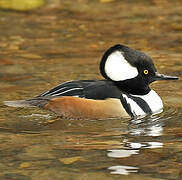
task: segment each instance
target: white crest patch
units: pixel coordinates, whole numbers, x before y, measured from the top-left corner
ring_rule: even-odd
[[[105,64],[105,73],[106,73],[108,77],[114,81],[120,81],[134,78],[138,75],[138,71],[137,68],[134,67],[129,64],[122,54],[122,52],[120,51],[116,51],[109,55],[108,57]]]

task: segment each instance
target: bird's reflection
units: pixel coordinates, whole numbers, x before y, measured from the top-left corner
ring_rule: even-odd
[[[129,149],[131,150],[127,149],[114,149],[112,150],[108,150],[107,156],[110,157],[117,158],[128,157],[134,154],[138,154],[139,150],[135,150]]]
[[[152,115],[150,116],[138,119],[132,119],[129,124],[127,134],[125,135],[125,139],[123,142],[123,146],[125,146],[121,149],[112,149],[108,150],[107,155],[108,157],[113,158],[125,158],[139,154],[141,149],[152,148],[161,148],[163,147],[163,143],[158,141],[153,141],[154,137],[158,137],[162,135],[163,133],[163,129],[165,122],[165,118],[159,115]],[[138,172],[139,168],[140,167],[127,166],[123,166],[122,164],[118,164],[114,166],[111,166],[107,169],[109,169],[111,174],[120,174],[127,175],[134,172]]]
[[[128,175],[131,173],[137,172],[139,168],[131,166],[123,166],[120,165],[116,166],[112,166],[107,169],[111,170],[111,174],[115,174]]]
[[[164,123],[163,118],[159,117],[161,116],[154,115],[156,116],[152,115],[141,119],[135,119],[131,120],[129,125],[128,128],[128,134],[134,136],[160,136],[162,135]]]

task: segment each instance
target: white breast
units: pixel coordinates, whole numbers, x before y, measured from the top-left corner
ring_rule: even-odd
[[[153,90],[151,90],[148,94],[144,95],[129,95],[133,97],[134,98],[131,98],[128,96],[124,94],[123,95],[123,96],[126,100],[129,105],[130,105],[130,109],[134,116],[142,116],[146,115],[146,114],[136,101],[135,101],[134,97],[138,97],[145,101],[147,103],[151,110],[153,114],[156,114],[162,112],[163,106],[162,100],[161,99],[159,95]]]
[[[153,113],[157,113],[161,112],[163,108],[163,104],[161,99],[159,95],[153,90],[151,90],[148,94],[139,96],[136,96],[142,98],[146,103],[147,101],[147,103],[151,109]]]

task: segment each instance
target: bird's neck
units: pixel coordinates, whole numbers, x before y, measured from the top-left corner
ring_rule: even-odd
[[[148,94],[151,90],[149,86],[147,85],[136,82],[132,82],[125,81],[121,82],[114,82],[117,87],[122,91],[132,95],[144,95]]]

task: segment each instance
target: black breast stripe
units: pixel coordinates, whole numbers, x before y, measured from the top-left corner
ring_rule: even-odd
[[[131,100],[132,98],[139,106],[146,114],[152,114],[152,111],[148,104],[142,99],[143,98],[131,96]]]
[[[146,114],[152,114],[152,110],[151,109],[147,103],[148,102],[145,102],[142,98],[138,97],[123,93],[124,94],[129,98],[133,100]],[[131,113],[131,106],[128,104],[126,99],[121,95],[121,102],[123,105],[123,106],[128,114],[132,117],[136,116],[135,115],[132,111]]]
[[[133,118],[134,117],[134,113],[132,113],[130,104],[128,103],[127,102],[126,98],[124,98],[121,94],[121,98],[120,99],[123,106],[126,112]]]

